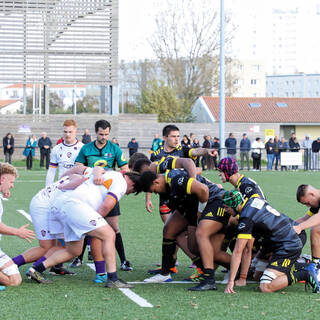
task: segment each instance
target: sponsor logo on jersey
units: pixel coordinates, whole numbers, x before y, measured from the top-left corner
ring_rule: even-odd
[[[72,153],[70,152],[68,152],[67,155],[68,158],[71,158],[72,157]]]
[[[240,230],[245,228],[245,223],[241,222],[238,226],[239,231]]]
[[[89,223],[94,226],[96,226],[96,220],[91,220]]]
[[[108,164],[106,160],[100,159],[101,160],[97,160],[94,164],[93,166],[95,167],[98,166],[102,167],[106,167]]]
[[[113,179],[112,181],[112,179],[110,179],[106,180],[103,184],[108,190],[112,184]]]
[[[41,230],[41,234],[44,238],[46,234],[46,231],[45,230]]]
[[[178,185],[181,185],[179,186],[183,185],[184,179],[184,177],[182,177],[178,179]]]

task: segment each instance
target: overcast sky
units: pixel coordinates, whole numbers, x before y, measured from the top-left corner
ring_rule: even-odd
[[[130,60],[136,60],[154,57],[150,46],[148,40],[155,29],[155,25],[154,20],[157,13],[165,4],[167,0],[119,0],[120,9],[119,20],[119,59]],[[225,0],[225,9],[233,11],[234,22],[239,26],[239,32],[248,27],[248,21],[247,16],[251,13],[263,17],[265,12],[271,12],[271,8],[284,9],[294,9],[299,6],[304,8],[312,3],[320,0],[229,0]],[[243,35],[235,38],[233,45],[234,53],[238,53],[243,56],[243,52],[246,47],[245,42],[247,40]],[[263,48],[263,40],[260,48],[260,52],[264,52],[265,56],[268,56],[268,48],[271,44],[266,44]],[[301,42],[308,40],[303,40],[296,44],[299,47],[306,47],[305,43]],[[313,33],[306,33],[304,39],[308,39],[308,36],[313,38]],[[217,2],[217,8],[219,11],[220,0],[211,0]],[[306,22],[308,22],[308,17],[304,12]],[[201,2],[201,0],[193,0],[194,3]],[[319,56],[320,52],[316,52],[315,56]],[[184,0],[175,0],[179,2]]]

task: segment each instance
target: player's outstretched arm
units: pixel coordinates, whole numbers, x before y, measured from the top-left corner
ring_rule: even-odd
[[[56,173],[57,168],[53,167],[49,167],[47,172],[46,179],[46,186],[47,186],[51,185],[54,181],[54,180]]]
[[[230,270],[229,281],[226,287],[224,292],[227,293],[235,293],[234,288],[234,283],[235,279],[239,266],[240,265],[243,251],[247,244],[248,240],[246,239],[237,239],[236,244],[234,250],[232,254],[231,261]]]
[[[319,214],[315,214],[305,221],[296,226],[293,226],[293,228],[299,235],[301,232],[301,231],[312,227],[318,225],[320,225],[320,216]]]
[[[204,184],[197,181],[198,180],[193,180],[191,185],[190,192],[192,194],[193,194],[197,195],[199,202],[204,203],[208,201],[209,195],[209,191],[208,187]]]
[[[217,156],[218,154],[217,150],[213,149],[201,148],[194,148],[196,149],[192,149],[191,154],[193,156],[200,156],[207,155],[207,154],[213,157],[213,156]]]
[[[16,228],[8,226],[3,223],[0,223],[0,232],[1,234],[18,236],[19,237],[26,240],[26,241],[31,242],[30,238],[31,239],[35,239],[35,232],[26,228],[30,225],[28,224],[24,225],[19,228]]]
[[[254,238],[253,238],[248,241],[246,246],[242,254],[242,260],[240,272],[240,279],[236,281],[236,286],[245,286],[246,284],[246,280],[249,268],[251,263],[252,255],[252,249],[254,241]]]
[[[146,210],[150,213],[152,213],[154,207],[153,206],[151,199],[151,193],[147,192],[145,195],[145,202]]]

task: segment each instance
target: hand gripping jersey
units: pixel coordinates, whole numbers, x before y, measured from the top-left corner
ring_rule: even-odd
[[[293,229],[292,226],[298,224],[284,214],[279,212],[268,204],[265,200],[255,197],[245,200],[240,215],[238,227],[238,238],[243,239],[250,239],[253,237],[257,239],[262,239],[267,242],[271,246],[274,253],[280,256],[284,256],[296,251],[302,249],[303,245],[299,237]]]
[[[243,175],[241,175],[236,185],[236,189],[239,190],[242,195],[246,198],[250,198],[253,196],[257,197],[257,195],[260,199],[265,200],[265,196],[263,192],[259,186],[255,181],[250,178],[248,178]]]
[[[195,158],[197,157],[192,157],[192,151],[193,149],[186,146],[184,146],[178,145],[174,150],[170,152],[166,152],[164,149],[164,146],[161,146],[158,150],[151,153],[151,155],[150,159],[152,162],[161,160],[163,157],[165,158],[169,156],[171,156],[183,158]]]
[[[52,149],[50,161],[50,167],[55,168],[59,167],[59,178],[69,169],[73,167],[77,156],[79,152],[83,145],[83,143],[77,140],[78,141],[74,144],[70,145],[63,144],[65,143],[63,142],[57,145]]]
[[[85,145],[80,151],[75,161],[84,164],[85,166],[92,167],[99,166],[112,169],[114,162],[120,167],[124,166],[127,162],[119,146],[109,141],[107,143],[102,149],[98,149],[95,144],[95,140]]]
[[[122,174],[118,172],[112,171],[108,171],[103,174],[104,184],[102,185],[98,185],[94,184],[92,176],[78,187],[74,190],[65,191],[63,196],[81,201],[87,204],[95,210],[98,210],[99,207],[103,202],[107,196],[114,198],[117,202],[125,195],[127,188],[127,184]]]

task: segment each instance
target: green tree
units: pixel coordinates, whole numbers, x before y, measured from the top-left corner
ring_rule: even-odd
[[[85,96],[80,100],[77,101],[77,113],[98,113],[99,111],[99,102],[97,98],[93,96],[87,96],[89,95]]]
[[[153,113],[158,114],[158,120],[161,122],[191,122],[193,119],[189,105],[182,99],[178,99],[176,94],[171,88],[167,86],[162,82],[151,81],[142,91],[141,99],[140,103],[141,105],[140,112],[145,113]]]

